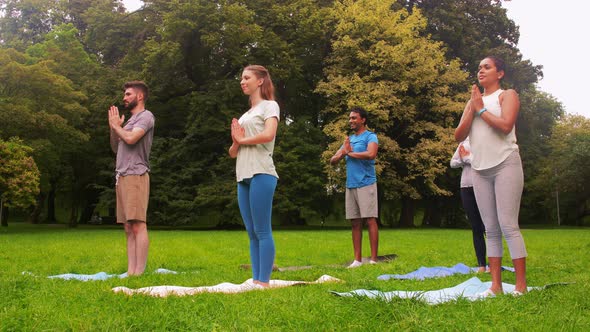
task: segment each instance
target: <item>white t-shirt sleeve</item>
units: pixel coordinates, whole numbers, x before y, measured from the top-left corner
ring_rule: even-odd
[[[275,101],[268,101],[264,106],[264,119],[265,121],[270,118],[275,117],[279,120],[280,120],[280,109],[278,103]]]

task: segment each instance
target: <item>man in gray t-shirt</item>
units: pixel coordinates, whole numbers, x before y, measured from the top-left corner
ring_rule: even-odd
[[[148,86],[142,81],[131,81],[124,84],[124,96],[123,101],[126,109],[130,110],[131,116],[124,125],[125,116],[120,115],[117,107],[111,106],[109,110],[110,141],[112,150],[116,153],[116,185],[117,207],[117,223],[124,224],[127,239],[128,275],[138,275],[144,272],[147,261],[149,242],[146,221],[146,217],[149,198],[149,158],[153,137],[155,119],[152,113],[145,109],[145,101],[148,96]]]

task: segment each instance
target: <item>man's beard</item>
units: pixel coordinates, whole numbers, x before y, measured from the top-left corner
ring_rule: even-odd
[[[135,108],[138,104],[137,98],[127,104],[126,105],[124,104],[126,110],[131,110]]]

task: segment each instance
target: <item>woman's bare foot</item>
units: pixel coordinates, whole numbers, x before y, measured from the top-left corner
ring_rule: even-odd
[[[480,266],[477,271],[477,273],[482,273],[486,272],[486,267],[484,266]]]
[[[256,284],[261,286],[265,288],[269,288],[270,286],[271,285],[267,282],[263,282],[256,280],[254,281],[252,281]]]

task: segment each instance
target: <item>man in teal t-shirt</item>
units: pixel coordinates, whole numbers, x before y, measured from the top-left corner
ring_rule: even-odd
[[[330,164],[337,164],[341,159],[346,158],[347,175],[345,200],[346,208],[346,219],[351,220],[353,245],[355,259],[349,267],[353,268],[362,265],[362,229],[363,221],[367,222],[371,252],[370,264],[377,263],[378,249],[378,205],[375,164],[378,147],[378,140],[376,134],[366,129],[367,113],[363,108],[355,107],[350,110],[349,121],[350,127],[355,133],[347,138],[342,146],[330,160]]]

